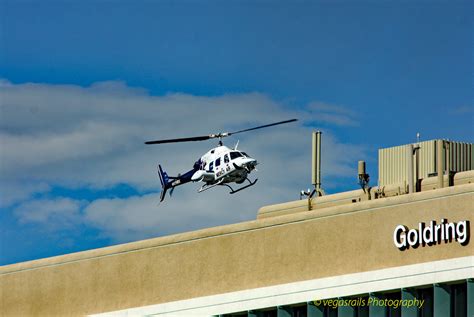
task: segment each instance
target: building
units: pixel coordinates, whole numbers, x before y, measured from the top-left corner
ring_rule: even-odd
[[[400,155],[399,160],[406,159],[404,177],[370,188],[362,182],[363,188],[354,191],[305,199],[261,208],[256,220],[195,231],[78,253],[0,267],[1,312],[3,316],[44,315],[52,316],[85,315],[114,316],[158,315],[293,316],[470,316],[474,316],[474,249],[470,240],[471,223],[474,219],[474,180],[472,143],[463,145],[462,158],[450,153],[447,141],[436,140],[432,170],[421,177],[420,171],[424,170],[423,160],[418,160],[416,146],[407,145],[408,150],[379,159],[381,177],[390,172],[389,161]],[[447,163],[450,159],[463,161],[458,167]]]

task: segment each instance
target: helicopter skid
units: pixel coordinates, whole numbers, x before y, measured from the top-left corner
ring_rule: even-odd
[[[218,185],[221,185],[223,181],[223,179],[221,179],[221,180],[214,184],[209,185],[205,184],[201,186],[201,187],[198,191],[198,193],[200,193],[204,191],[214,187]]]
[[[249,183],[249,184],[239,188],[240,189],[234,190],[230,185],[226,184],[222,184],[223,186],[227,186],[231,191],[230,194],[233,194],[245,189],[254,185],[258,180],[259,179],[255,179],[252,183],[247,177],[246,179]]]

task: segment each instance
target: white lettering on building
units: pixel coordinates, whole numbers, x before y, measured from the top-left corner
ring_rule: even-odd
[[[468,220],[456,222],[448,222],[447,219],[441,219],[441,223],[437,224],[433,219],[427,226],[424,222],[420,222],[417,229],[410,229],[403,225],[396,226],[393,235],[393,241],[396,247],[403,251],[404,250],[410,248],[416,248],[421,245],[424,246],[426,245],[430,246],[439,244],[443,241],[446,243],[451,242],[454,240],[464,246],[469,243],[470,235],[470,223]]]

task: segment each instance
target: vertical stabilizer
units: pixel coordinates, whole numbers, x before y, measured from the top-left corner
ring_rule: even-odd
[[[160,202],[162,202],[164,200],[167,190],[173,186],[169,180],[169,177],[167,173],[163,171],[161,165],[158,165],[158,173],[160,180],[162,188],[162,190],[160,194]]]

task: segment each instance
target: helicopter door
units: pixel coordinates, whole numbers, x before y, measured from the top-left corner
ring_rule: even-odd
[[[226,154],[224,155],[224,159],[225,171],[228,172],[229,172],[231,168],[230,169],[229,161],[230,163],[229,156],[230,155]]]
[[[221,158],[217,158],[215,161],[215,168],[216,176],[219,177],[223,174],[223,170],[221,164]]]

